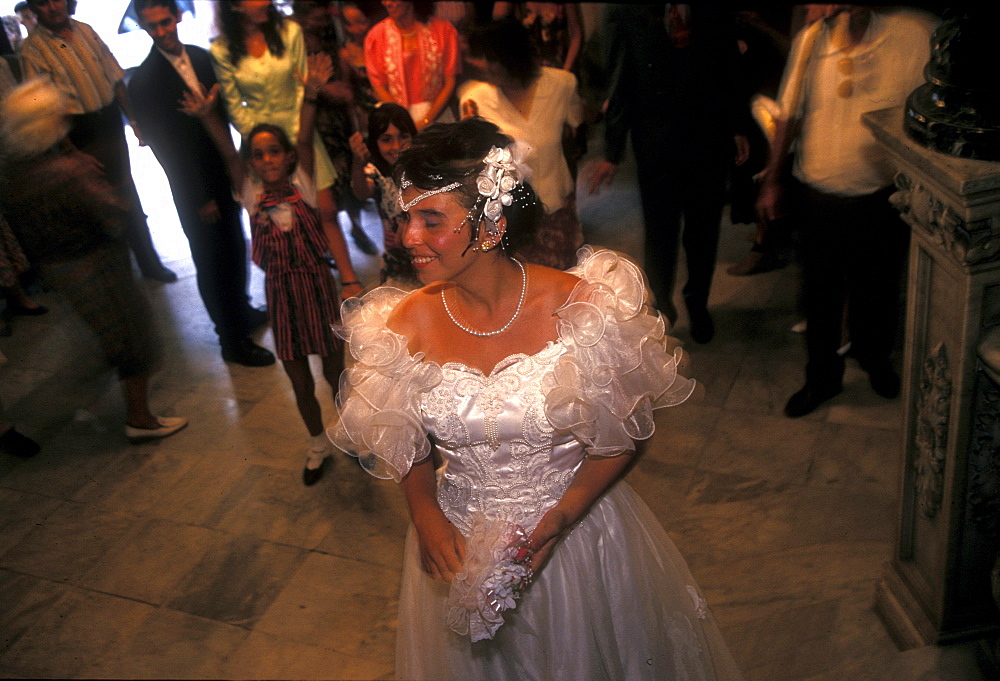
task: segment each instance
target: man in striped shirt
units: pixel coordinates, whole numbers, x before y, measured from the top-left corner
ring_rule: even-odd
[[[122,111],[127,116],[141,144],[142,137],[132,118],[123,71],[107,46],[90,26],[71,18],[66,0],[27,0],[38,21],[36,28],[25,41],[22,50],[24,80],[41,77],[50,79],[67,98],[72,126],[69,137],[76,146],[99,160],[109,182],[115,187],[128,206],[128,242],[144,277],[164,282],[176,281],[176,275],[162,264],[154,246],[131,172],[121,116]]]

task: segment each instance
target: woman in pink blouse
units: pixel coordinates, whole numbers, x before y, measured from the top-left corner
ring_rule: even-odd
[[[389,16],[374,26],[365,38],[365,61],[370,82],[379,101],[397,103],[407,108],[419,129],[437,120],[449,121],[455,120],[449,106],[454,90],[459,66],[457,31],[449,22],[431,16],[432,3],[418,3],[396,0],[383,0],[382,4]]]

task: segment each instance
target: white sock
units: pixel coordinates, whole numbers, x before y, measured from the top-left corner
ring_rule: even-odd
[[[310,441],[306,468],[311,469],[318,468],[329,454],[329,449],[330,443],[325,434],[323,433],[315,436],[310,436]]]

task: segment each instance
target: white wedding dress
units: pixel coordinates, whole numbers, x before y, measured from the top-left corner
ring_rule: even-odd
[[[653,435],[653,409],[680,403],[691,394],[695,383],[676,373],[680,352],[665,334],[662,319],[645,306],[646,286],[641,270],[615,252],[583,248],[578,266],[568,270],[582,279],[559,312],[559,338],[534,355],[515,354],[500,362],[489,375],[459,363],[436,364],[408,354],[406,338],[387,329],[386,318],[407,292],[384,287],[345,305],[343,334],[356,361],[343,377],[339,399],[340,421],[331,431],[331,438],[375,476],[398,479],[434,448],[444,464],[439,471],[438,500],[445,514],[475,547],[474,527],[516,524],[529,533],[566,490],[585,456],[611,456],[635,449],[632,441]],[[472,616],[456,607],[455,587],[433,580],[422,571],[416,535],[412,525],[406,542],[398,621],[396,675],[402,679],[583,681],[594,679],[678,681],[729,680],[741,677],[683,560],[659,522],[625,481],[614,484],[559,544],[512,609],[497,613],[480,600]]]

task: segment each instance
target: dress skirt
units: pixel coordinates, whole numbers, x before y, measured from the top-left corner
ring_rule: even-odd
[[[493,639],[475,642],[451,631],[444,622],[449,585],[435,581],[422,571],[416,534],[411,525],[406,544],[399,610],[396,673],[399,679],[585,681],[589,680],[724,681],[742,678],[681,555],[651,511],[626,482],[620,481],[593,506],[587,516],[561,541],[514,609],[504,612],[505,621]]]
[[[312,354],[324,357],[340,350],[341,342],[334,334],[332,327],[339,319],[337,304],[339,299],[336,283],[329,268],[298,269],[276,273],[267,273],[265,285],[268,313],[274,339],[276,356],[282,360],[302,359]]]

